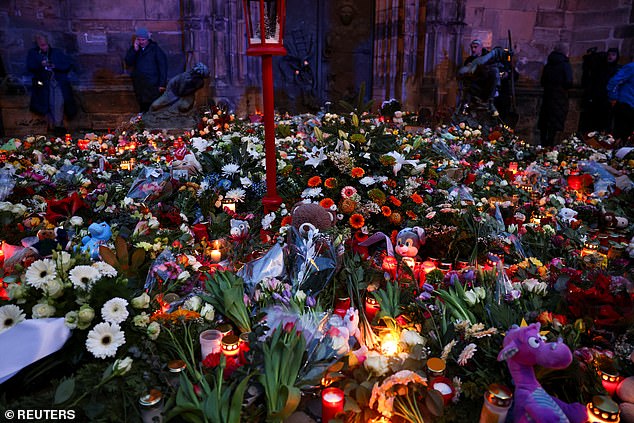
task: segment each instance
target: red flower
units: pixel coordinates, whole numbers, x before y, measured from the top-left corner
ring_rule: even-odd
[[[203,367],[208,368],[214,368],[218,366],[220,364],[221,352],[215,352],[217,353],[212,353],[208,354],[202,362]]]
[[[351,227],[355,229],[359,229],[363,227],[365,223],[364,217],[360,214],[356,213],[350,217],[349,222]]]
[[[88,210],[87,204],[82,199],[77,192],[73,192],[70,196],[60,200],[50,199],[52,200],[47,200],[47,206],[46,219],[53,224],[56,225],[62,221],[79,214],[78,213],[83,209]]]
[[[307,183],[308,187],[316,187],[320,185],[321,185],[322,182],[321,177],[317,176],[314,176],[310,178]]]
[[[334,201],[330,198],[325,198],[321,200],[319,204],[324,208],[329,209],[330,209],[331,206],[334,205]]]

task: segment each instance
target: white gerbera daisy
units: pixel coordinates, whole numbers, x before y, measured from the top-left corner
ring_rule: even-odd
[[[100,273],[102,276],[111,277],[116,277],[118,273],[116,269],[108,263],[100,261],[101,262],[96,262],[92,264],[92,267],[96,268]]]
[[[24,320],[25,319],[25,315],[20,307],[10,304],[0,307],[0,333],[1,333]]]
[[[55,263],[49,259],[41,259],[43,260],[38,260],[32,263],[27,270],[25,275],[27,284],[39,289],[48,282],[53,280],[57,277]]]
[[[235,188],[230,190],[225,194],[225,198],[230,200],[242,202],[245,198],[246,192],[244,189],[240,188]]]
[[[101,310],[102,317],[106,322],[113,323],[121,323],[126,320],[129,315],[129,313],[127,309],[128,301],[122,298],[116,297],[106,302],[103,306]]]
[[[75,287],[87,290],[89,290],[96,281],[100,279],[101,275],[100,271],[92,266],[84,265],[80,265],[73,268],[69,273],[69,278]]]
[[[88,334],[86,342],[86,347],[95,357],[103,359],[107,357],[111,357],[115,356],[117,349],[125,343],[125,334],[120,328],[118,324],[112,324],[105,322],[103,322],[96,325]]]
[[[230,163],[225,165],[222,168],[222,172],[223,176],[230,177],[239,172],[240,171],[240,167],[238,164]]]

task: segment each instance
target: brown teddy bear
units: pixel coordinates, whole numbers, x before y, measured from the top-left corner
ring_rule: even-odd
[[[335,226],[337,218],[334,211],[327,209],[316,203],[311,203],[299,202],[293,206],[291,213],[291,224],[302,236],[308,233],[309,229],[317,229],[322,232]]]

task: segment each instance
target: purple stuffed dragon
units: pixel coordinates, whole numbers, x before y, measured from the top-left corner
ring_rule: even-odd
[[[513,326],[507,333],[504,339],[503,348],[498,355],[498,361],[506,360],[515,385],[514,406],[512,422],[517,423],[581,423],[587,420],[586,408],[582,404],[576,403],[569,404],[549,395],[540,384],[535,375],[534,366],[539,365],[547,368],[558,369],[566,368],[572,361],[572,354],[568,346],[559,338],[557,342],[545,342],[540,333],[540,323],[534,323],[527,326],[521,327]]]

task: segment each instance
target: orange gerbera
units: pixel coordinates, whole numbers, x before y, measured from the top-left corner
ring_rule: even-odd
[[[334,205],[334,201],[330,198],[327,197],[327,198],[322,199],[319,204],[324,208],[329,209]]]
[[[414,201],[415,204],[422,204],[424,200],[423,199],[419,194],[415,193],[413,193],[410,198]]]
[[[292,220],[291,215],[287,215],[283,217],[281,221],[281,226],[283,227],[291,224]]]
[[[406,214],[410,219],[415,220],[418,218],[417,214],[410,210],[406,211]]]
[[[387,217],[389,217],[392,213],[392,211],[389,206],[382,206],[381,210],[383,215]]]
[[[314,176],[310,178],[307,183],[308,187],[316,187],[322,184],[322,180],[320,176]]]
[[[400,207],[402,203],[399,199],[394,196],[390,196],[389,199],[389,200],[394,206],[399,207]]]
[[[397,184],[397,182],[395,180],[389,179],[383,183],[390,188],[395,188]]]
[[[355,229],[359,229],[363,227],[365,223],[364,217],[360,214],[356,213],[350,217],[349,222],[351,227]]]
[[[329,177],[331,178],[327,178],[324,183],[325,187],[331,189],[336,188],[337,184],[337,182],[336,178],[335,178]]]
[[[364,176],[365,172],[362,168],[358,167],[354,167],[351,171],[351,173],[352,177],[357,178],[361,178]]]

